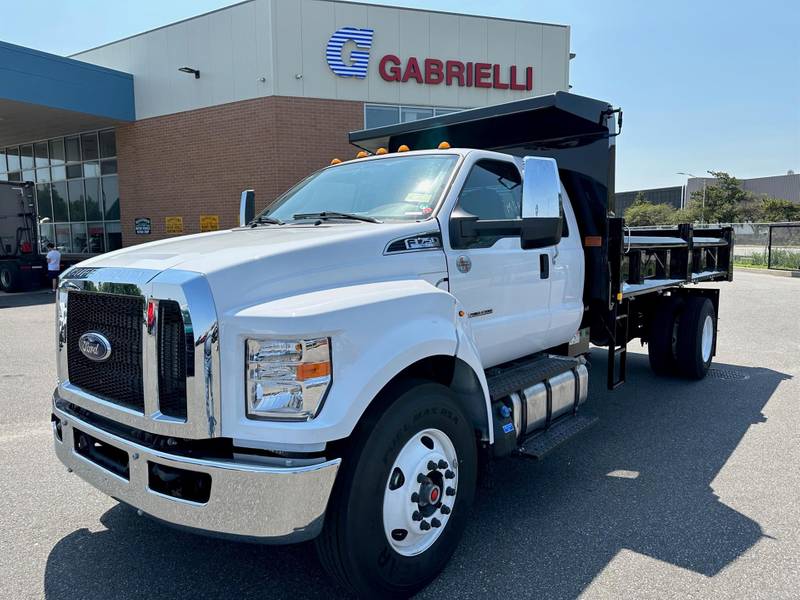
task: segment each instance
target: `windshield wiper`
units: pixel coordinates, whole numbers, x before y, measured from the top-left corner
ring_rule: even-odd
[[[302,219],[344,219],[355,220],[373,223],[380,223],[382,222],[373,217],[351,213],[332,211],[322,211],[324,212],[310,213],[299,213],[293,215],[293,219],[297,220]]]
[[[260,224],[271,224],[282,225],[285,223],[278,219],[264,215],[260,215],[250,223],[250,228],[255,227]]]

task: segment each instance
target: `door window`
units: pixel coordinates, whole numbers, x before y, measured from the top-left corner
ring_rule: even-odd
[[[464,211],[476,216],[481,220],[493,220],[516,219],[521,218],[522,179],[518,169],[514,163],[492,160],[480,160],[472,168],[459,194],[458,206]],[[485,248],[491,246],[503,236],[483,235],[468,243],[471,248]]]

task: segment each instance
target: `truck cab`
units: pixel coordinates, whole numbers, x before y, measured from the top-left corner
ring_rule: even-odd
[[[558,94],[418,123],[351,134],[351,141],[365,149],[352,161],[335,159],[255,215],[253,193],[243,193],[240,228],[130,247],[85,261],[62,274],[57,299],[58,384],[52,400],[55,452],[67,468],[107,494],[164,522],[210,534],[272,544],[314,539],[324,567],[344,587],[362,596],[405,597],[424,587],[447,563],[467,522],[480,462],[508,455],[538,456],[594,422],[581,411],[588,394],[588,341],[608,346],[615,384],[624,377],[624,345],[638,336],[657,349],[650,359],[663,375],[704,376],[716,347],[716,294],[686,289],[689,283],[730,279],[731,238],[721,229],[694,236],[691,228],[646,236],[624,235],[621,220],[608,219],[608,187],[613,178],[614,110],[607,103]],[[649,273],[650,259],[666,267]]]

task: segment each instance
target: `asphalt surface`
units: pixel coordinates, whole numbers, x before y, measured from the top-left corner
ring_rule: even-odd
[[[696,383],[654,378],[637,343],[630,345],[628,383],[616,392],[605,391],[605,357],[595,351],[588,409],[600,417],[599,423],[540,462],[512,458],[497,462],[478,495],[471,522],[457,552],[442,575],[421,594],[421,598],[800,598],[800,317],[800,279],[737,272],[734,284],[723,284],[719,346],[711,377]],[[342,593],[327,580],[310,544],[284,547],[257,546],[216,540],[172,530],[135,514],[66,472],[54,456],[49,422],[51,392],[55,381],[52,295],[40,293],[0,296],[0,598],[65,598],[337,598]]]

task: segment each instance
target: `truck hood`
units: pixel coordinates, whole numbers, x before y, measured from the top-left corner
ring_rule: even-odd
[[[197,272],[206,276],[214,293],[218,311],[223,311],[294,294],[337,286],[433,274],[447,271],[443,252],[420,252],[385,255],[384,251],[391,240],[440,230],[436,219],[426,222],[387,224],[326,222],[319,225],[269,225],[185,236],[143,244],[105,254],[82,262],[81,267],[112,267],[163,271],[169,269]]]

